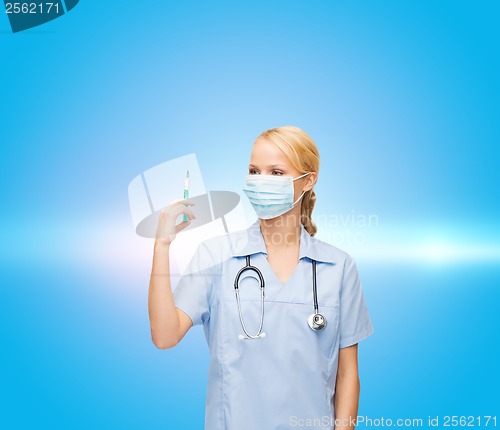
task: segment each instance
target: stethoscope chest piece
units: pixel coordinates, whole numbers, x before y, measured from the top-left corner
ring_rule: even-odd
[[[322,314],[318,313],[313,313],[315,314],[311,314],[308,318],[308,324],[311,329],[315,331],[319,331],[323,330],[326,326],[327,325],[327,321],[325,317]]]

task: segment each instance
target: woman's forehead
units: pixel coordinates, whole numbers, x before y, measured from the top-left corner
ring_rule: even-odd
[[[290,167],[291,164],[287,158],[279,148],[275,145],[269,142],[262,140],[257,139],[254,144],[252,149],[251,158],[251,164],[256,165],[270,166],[280,165],[283,167]]]

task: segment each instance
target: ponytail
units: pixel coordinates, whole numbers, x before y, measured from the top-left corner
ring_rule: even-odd
[[[312,219],[312,213],[316,200],[316,195],[312,189],[305,193],[302,200],[301,209],[300,219],[306,230],[311,236],[315,235],[317,231],[317,227],[314,223]]]

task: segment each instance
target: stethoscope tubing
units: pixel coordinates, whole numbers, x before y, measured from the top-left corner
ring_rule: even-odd
[[[317,289],[316,270],[316,261],[312,260],[313,280],[313,292],[314,310],[316,314],[317,314],[319,310],[317,295]]]

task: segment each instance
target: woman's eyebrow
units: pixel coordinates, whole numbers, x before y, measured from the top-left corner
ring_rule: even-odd
[[[274,164],[267,167],[272,168],[278,167],[287,169],[286,168],[286,166],[277,164]],[[257,168],[259,167],[252,164],[249,164],[249,167],[252,168]]]

